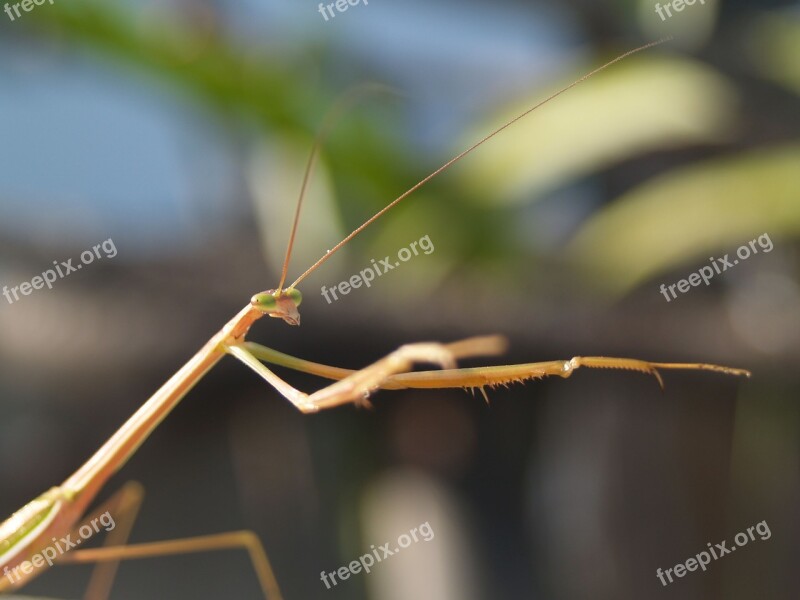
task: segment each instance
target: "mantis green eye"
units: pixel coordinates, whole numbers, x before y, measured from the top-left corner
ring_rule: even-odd
[[[294,303],[298,308],[302,301],[302,295],[300,291],[294,288],[290,288],[285,291],[285,293]]]
[[[270,310],[276,308],[277,304],[276,298],[270,293],[266,292],[262,292],[254,295],[251,299],[251,304],[256,307],[263,310]]]

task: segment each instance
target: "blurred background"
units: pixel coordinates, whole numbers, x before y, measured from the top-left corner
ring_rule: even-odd
[[[696,3],[662,21],[653,2],[362,2],[326,20],[312,1],[54,1],[12,20],[0,12],[0,285],[15,286],[109,238],[118,252],[14,303],[0,297],[0,514],[6,516],[69,475],[256,291],[276,286],[305,160],[324,115],[347,90],[369,81],[392,89],[367,96],[336,123],[312,182],[289,274],[291,280],[366,218],[494,126],[625,50],[668,34],[681,37],[606,70],[502,134],[406,200],[305,280],[302,328],[264,319],[248,337],[295,356],[350,368],[363,367],[404,343],[502,332],[511,340],[509,355],[493,364],[604,354],[664,361],[706,361],[751,369],[750,381],[709,373],[665,373],[665,390],[639,373],[580,370],[568,380],[546,380],[487,391],[490,402],[462,390],[379,392],[371,409],[341,408],[305,417],[242,365],[228,358],[199,384],[106,488],[104,498],[128,480],[141,481],[148,493],[131,541],[144,542],[250,528],[262,539],[287,599],[486,599],[797,598],[798,590],[800,464],[800,9],[789,1]],[[112,598],[259,598],[257,583],[244,552],[226,552],[126,563],[120,571]],[[764,520],[773,534],[663,587],[656,574]],[[319,578],[424,523],[436,534],[329,590]],[[427,235],[435,248],[331,304],[318,294]],[[766,233],[774,245],[668,303],[660,290]],[[24,593],[59,598],[81,597],[89,570],[63,566],[41,576]],[[326,382],[278,369],[293,385],[310,392]]]

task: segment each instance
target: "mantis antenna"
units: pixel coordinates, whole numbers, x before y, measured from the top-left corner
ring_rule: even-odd
[[[586,74],[500,126],[448,161],[414,185],[354,230],[324,255],[291,284],[290,289],[294,287],[325,262],[343,246],[372,223],[422,186],[492,138],[504,130],[542,106],[601,71],[631,55],[674,39],[672,35],[656,40],[626,52]],[[284,275],[286,270],[286,265],[284,265]]]
[[[314,141],[305,169],[296,208],[292,227],[282,268],[280,282],[276,290],[279,295],[282,290],[286,279],[289,264],[299,222],[302,205],[307,191],[309,181],[321,149],[335,122],[356,103],[366,95],[373,92],[396,93],[390,87],[377,83],[365,83],[348,90],[327,113],[323,120],[323,123]]]

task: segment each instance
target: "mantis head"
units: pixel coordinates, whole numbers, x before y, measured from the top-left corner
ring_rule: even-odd
[[[299,290],[292,288],[281,290],[268,290],[254,295],[250,300],[251,305],[270,317],[281,318],[287,323],[291,325],[300,325],[300,315],[297,309],[302,301],[302,295]]]

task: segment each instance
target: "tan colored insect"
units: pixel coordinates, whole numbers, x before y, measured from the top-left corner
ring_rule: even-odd
[[[654,375],[662,383],[658,369],[689,369],[714,371],[730,375],[750,376],[745,370],[703,363],[658,363],[629,358],[585,357],[514,365],[456,369],[457,358],[501,354],[506,344],[499,336],[473,338],[447,344],[432,342],[408,344],[361,370],[354,371],[305,361],[244,340],[253,322],[266,315],[296,326],[300,324],[299,308],[302,297],[296,286],[361,231],[435,176],[526,115],[605,68],[636,52],[667,41],[659,40],[623,54],[581,78],[495,130],[444,164],[374,215],[325,254],[290,285],[284,287],[304,194],[322,139],[320,135],[309,157],[278,288],[255,294],[247,305],[178,370],[95,454],[68,479],[35,499],[0,525],[0,592],[19,589],[55,563],[98,563],[85,598],[96,600],[107,598],[120,560],[235,548],[248,550],[265,597],[271,600],[283,598],[260,541],[252,532],[239,532],[152,543],[125,545],[142,498],[142,491],[138,484],[128,484],[100,507],[86,515],[87,510],[109,478],[120,469],[193,386],[226,354],[234,356],[261,376],[300,411],[310,413],[345,404],[362,402],[377,389],[432,388],[480,388],[554,375],[566,378],[578,367],[629,369]],[[103,547],[92,549],[71,549],[49,560],[53,546],[78,535],[81,527],[94,522],[106,511],[119,515],[117,526],[109,533]],[[338,381],[311,394],[299,391],[274,374],[261,360]],[[435,364],[443,370],[410,372],[416,363]]]

